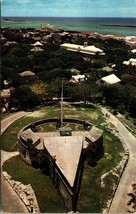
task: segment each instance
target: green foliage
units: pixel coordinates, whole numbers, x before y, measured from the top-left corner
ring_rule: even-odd
[[[18,57],[12,54],[9,53],[3,57],[2,60],[2,65],[6,67],[8,67],[15,68],[18,63]]]
[[[21,44],[17,45],[10,50],[10,52],[12,55],[16,55],[18,57],[23,57],[28,54],[29,51],[31,47],[30,45],[26,43],[27,44]]]
[[[43,99],[47,98],[47,86],[44,82],[39,80],[40,81],[37,81],[34,83],[30,85],[30,88],[32,91],[33,92],[41,99],[39,100],[45,100]]]
[[[53,59],[48,60],[46,68],[48,69],[46,70],[50,70],[58,68],[63,68],[64,67],[63,62],[62,60],[57,58],[53,58]]]
[[[134,109],[135,101],[135,95],[130,89],[133,85],[133,91],[136,91],[136,71],[135,67],[131,65],[127,66],[123,65],[123,61],[131,58],[135,58],[135,54],[131,53],[131,48],[123,41],[119,41],[115,39],[108,39],[104,41],[99,38],[90,38],[87,36],[81,37],[80,35],[76,38],[73,39],[72,37],[67,38],[67,42],[72,43],[83,45],[84,42],[88,42],[88,45],[93,45],[99,48],[103,49],[106,54],[102,59],[99,55],[92,57],[90,61],[85,61],[81,53],[74,52],[66,50],[60,48],[60,45],[52,42],[51,40],[45,44],[43,46],[44,51],[42,52],[33,53],[30,51],[32,47],[31,44],[34,43],[33,38],[24,38],[18,29],[7,29],[2,31],[4,37],[5,37],[10,41],[15,41],[18,43],[12,45],[6,46],[3,41],[2,45],[1,58],[2,67],[1,72],[4,79],[12,80],[13,84],[12,86],[16,88],[20,85],[27,85],[19,78],[18,73],[28,70],[33,71],[39,77],[41,81],[48,83],[51,88],[48,88],[48,95],[50,99],[52,95],[53,96],[60,96],[60,89],[58,89],[57,82],[59,79],[64,78],[69,81],[72,75],[68,70],[72,68],[78,69],[82,74],[86,74],[88,77],[88,81],[84,84],[74,86],[74,87],[67,83],[65,86],[66,95],[69,97],[71,96],[73,101],[84,99],[83,100],[89,99],[90,101],[101,102],[102,96],[106,98],[106,104],[107,104],[114,108],[117,107],[120,111],[125,113],[127,112],[135,117],[136,116],[135,107]],[[116,88],[116,86],[104,88],[99,89],[95,84],[96,81],[102,77],[108,75],[107,73],[102,71],[102,68],[109,64],[116,64],[115,70],[113,71],[121,80],[121,86]],[[22,29],[23,32],[28,33],[28,30],[35,32],[35,29]],[[27,82],[29,86],[32,82]],[[81,91],[81,97],[79,92],[77,90]]]
[[[31,90],[28,86],[21,86],[14,90],[12,94],[11,94],[9,107],[11,108],[12,107],[17,107],[19,109],[24,109],[24,110],[32,108],[38,105],[39,105],[40,101],[38,97],[38,95],[37,95],[33,92]]]
[[[58,68],[54,68],[56,69],[50,70],[50,72],[44,71],[38,74],[40,79],[49,83],[53,82],[52,83],[57,79],[61,79],[63,78],[67,79],[70,79],[71,75],[72,74],[68,71],[64,69]]]

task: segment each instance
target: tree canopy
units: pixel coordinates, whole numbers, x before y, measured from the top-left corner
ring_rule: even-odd
[[[38,105],[46,99],[51,99],[55,96],[60,96],[61,88],[61,81],[63,77],[65,81],[64,85],[65,89],[65,96],[70,97],[72,101],[82,100],[86,101],[87,100],[95,102],[103,102],[104,97],[106,104],[123,111],[127,111],[131,115],[136,116],[135,106],[136,102],[136,70],[134,66],[130,65],[128,66],[123,64],[123,61],[128,60],[131,58],[135,58],[135,54],[131,52],[131,47],[127,45],[124,41],[119,41],[115,39],[107,39],[103,40],[100,38],[93,38],[86,36],[82,37],[79,35],[75,38],[69,35],[65,40],[63,37],[62,41],[57,43],[50,39],[46,41],[43,40],[42,52],[31,52],[32,46],[34,42],[33,36],[22,36],[22,32],[27,34],[30,31],[35,32],[42,37],[41,33],[33,29],[23,29],[21,34],[19,29],[2,29],[3,36],[9,41],[15,41],[15,43],[8,45],[3,41],[1,45],[1,65],[2,63],[1,73],[3,80],[12,80],[12,86],[16,89],[11,95],[10,102],[10,106],[17,106],[20,108],[29,108]],[[65,50],[60,48],[60,43],[64,41],[70,43],[74,43],[82,45],[84,42],[88,42],[88,45],[94,45],[99,48],[103,49],[106,54],[103,58],[96,56],[92,56],[91,59],[87,59],[80,53]],[[101,88],[97,86],[96,81],[101,78],[109,74],[108,72],[103,70],[103,67],[114,65],[113,72],[121,81],[120,85],[106,86]],[[87,81],[74,84],[69,83],[72,76],[71,68],[74,68],[80,71],[80,74],[85,74],[87,78]],[[23,79],[18,74],[24,71],[31,71],[35,73],[36,78],[30,80],[29,78]]]

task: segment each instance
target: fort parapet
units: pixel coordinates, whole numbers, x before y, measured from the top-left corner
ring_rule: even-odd
[[[23,160],[29,164],[38,167],[45,167],[48,171],[51,179],[53,183],[60,193],[63,199],[66,206],[68,207],[69,211],[76,211],[76,207],[82,176],[84,163],[86,160],[89,164],[93,164],[97,161],[98,157],[102,156],[104,151],[103,146],[103,131],[90,123],[86,121],[72,118],[63,118],[63,127],[58,128],[57,124],[58,122],[58,118],[50,118],[37,121],[24,127],[18,134],[18,145],[20,154]],[[46,132],[38,131],[37,127],[44,125],[48,125],[51,124],[58,129],[53,132]],[[84,131],[73,131],[70,127],[71,124],[81,125]]]

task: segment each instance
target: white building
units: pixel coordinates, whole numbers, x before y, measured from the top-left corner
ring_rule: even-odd
[[[74,75],[76,75],[80,74],[80,71],[74,68],[72,68],[68,70]]]
[[[136,53],[136,49],[134,49],[130,51],[133,53]]]
[[[87,42],[85,42],[84,45],[80,45],[74,44],[65,43],[61,45],[60,46],[60,47],[65,49],[71,51],[79,52],[84,54],[95,55],[98,53],[100,55],[105,55],[105,52],[104,54],[103,50],[100,49],[95,47],[96,46],[88,46]]]
[[[35,47],[33,48],[29,51],[34,52],[41,52],[45,50],[39,47]]]
[[[33,44],[31,44],[32,46],[37,47],[42,46],[44,45],[40,42],[38,41]]]
[[[96,82],[98,85],[112,85],[120,82],[121,81],[116,75],[112,74],[107,76],[106,76],[102,78]]]
[[[1,90],[1,98],[9,98],[11,94],[11,89],[9,88],[7,89],[5,89]]]
[[[70,78],[70,82],[75,83],[81,82],[86,80],[87,79],[85,75],[81,75],[79,74],[77,75],[72,75],[71,80]]]
[[[128,65],[136,66],[136,59],[132,58],[131,57],[128,61],[124,61],[123,64]]]
[[[25,71],[18,74],[23,77],[35,76],[35,73],[34,73],[30,71]]]

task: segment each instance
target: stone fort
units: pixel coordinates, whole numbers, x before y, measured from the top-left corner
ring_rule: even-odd
[[[37,121],[24,127],[18,134],[18,146],[21,157],[24,161],[31,165],[35,167],[44,167],[48,172],[53,184],[58,190],[62,197],[67,208],[71,211],[76,211],[76,206],[82,178],[84,163],[86,161],[91,165],[95,164],[100,156],[101,158],[104,152],[103,145],[103,130],[100,129],[94,126],[90,123],[83,120],[73,119],[63,119],[63,126],[61,126],[60,121],[56,118],[50,118]],[[49,125],[55,127],[55,131],[45,131],[42,127]],[[82,130],[77,128],[74,132],[70,126],[74,124],[76,128],[77,127],[82,127]]]

